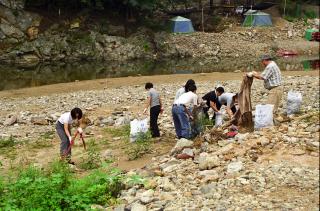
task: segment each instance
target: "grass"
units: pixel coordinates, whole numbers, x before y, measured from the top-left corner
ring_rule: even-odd
[[[13,136],[8,137],[10,138],[1,138],[0,141],[0,148],[8,148],[12,147],[16,145],[17,141]]]
[[[136,141],[132,143],[129,142],[130,132],[130,125],[125,125],[125,126],[114,128],[106,128],[105,131],[113,137],[122,137],[124,141],[125,147],[121,148],[124,149],[127,155],[129,160],[134,160],[139,158],[146,154],[151,152],[151,135],[150,131],[146,133],[140,133],[137,137]]]
[[[32,165],[22,168],[15,177],[0,178],[0,210],[90,210],[91,204],[96,204],[104,206],[108,206],[117,202],[117,198],[124,187],[125,178],[120,170],[106,166],[93,171],[87,176],[80,178],[75,177],[68,165],[62,162],[55,161],[46,169],[41,169]]]
[[[125,125],[121,127],[111,128],[107,128],[106,127],[105,132],[109,133],[112,137],[129,137],[130,133],[130,125]]]

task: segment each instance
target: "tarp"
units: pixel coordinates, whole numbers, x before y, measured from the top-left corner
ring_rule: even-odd
[[[243,26],[248,26],[246,27],[255,26],[272,26],[272,23],[270,15],[266,13],[258,11],[252,10],[250,10],[243,15],[245,15],[245,19],[243,23]]]
[[[171,19],[171,32],[176,33],[189,33],[194,32],[194,29],[191,20],[180,16],[178,16],[176,17]]]

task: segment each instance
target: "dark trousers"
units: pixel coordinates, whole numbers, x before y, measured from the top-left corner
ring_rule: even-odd
[[[159,137],[160,135],[160,134],[157,121],[158,121],[158,117],[160,113],[161,109],[160,105],[156,105],[158,106],[154,106],[150,108],[150,128],[152,136],[153,137]]]

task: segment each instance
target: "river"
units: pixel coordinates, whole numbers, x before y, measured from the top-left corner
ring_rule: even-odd
[[[213,72],[234,72],[256,70],[261,70],[263,69],[257,58],[257,63],[249,63],[240,59],[227,59],[223,61],[215,61],[195,59],[152,61],[134,61],[126,63],[88,62],[49,64],[41,64],[32,68],[25,68],[14,66],[0,66],[0,91],[5,90],[9,90],[53,84],[77,81],[107,78],[123,77],[145,75],[180,74],[204,73]],[[276,60],[282,71],[312,71],[319,70],[320,61],[318,56],[314,56],[312,57],[301,57],[279,58]]]

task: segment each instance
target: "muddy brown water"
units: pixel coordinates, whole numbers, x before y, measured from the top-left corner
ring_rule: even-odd
[[[114,78],[134,76],[169,75],[174,74],[174,75],[200,73],[221,72],[241,72],[255,70],[261,70],[262,68],[257,58],[253,63],[240,58],[233,58],[220,61],[209,59],[187,59],[159,61],[134,61],[125,63],[107,62],[102,63],[92,62],[86,62],[50,64],[41,64],[35,67],[29,68],[14,66],[8,66],[0,65],[0,91],[5,90],[10,90],[54,84],[70,82],[108,78]],[[319,70],[319,65],[320,61],[318,56],[302,57],[279,58],[276,60],[282,71],[310,71]]]

